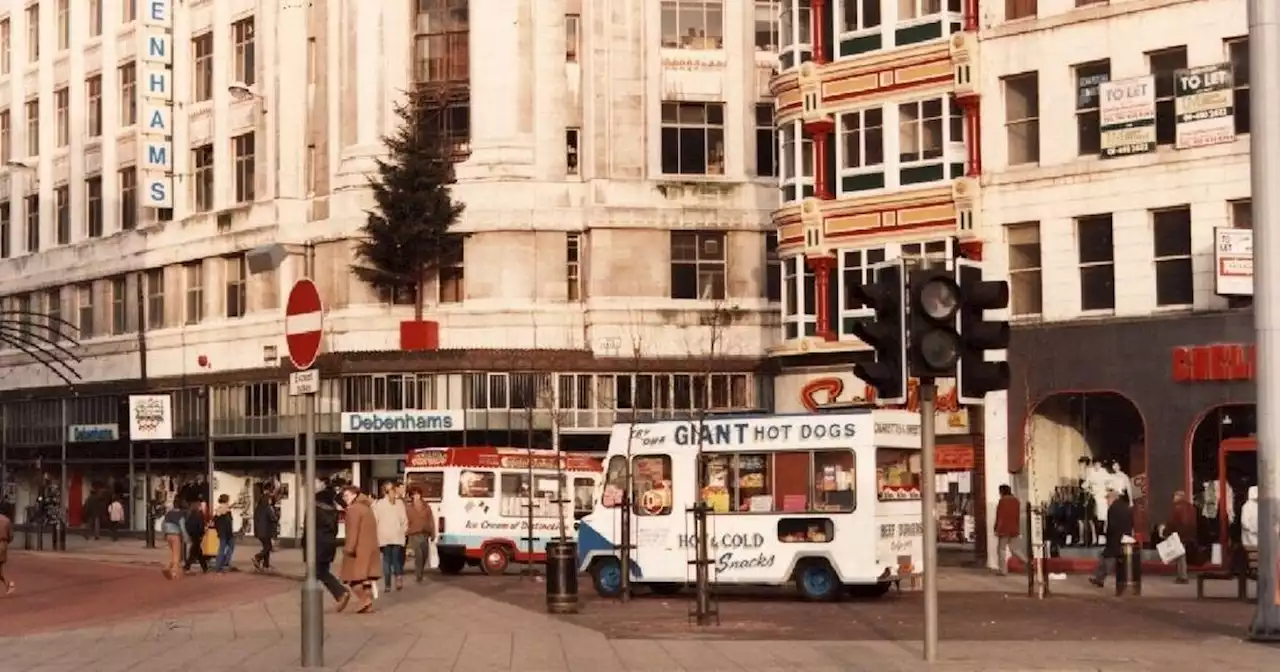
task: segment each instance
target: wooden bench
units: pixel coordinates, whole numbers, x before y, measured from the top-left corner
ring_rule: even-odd
[[[1236,553],[1230,569],[1226,569],[1216,572],[1206,572],[1198,573],[1196,577],[1197,591],[1197,599],[1205,599],[1204,590],[1204,582],[1209,581],[1226,581],[1235,580],[1237,584],[1237,599],[1241,601],[1247,601],[1247,582],[1252,581],[1257,582],[1258,573],[1259,553],[1257,549],[1247,549]]]

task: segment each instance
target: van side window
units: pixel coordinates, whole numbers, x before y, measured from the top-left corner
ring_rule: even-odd
[[[877,479],[878,497],[880,501],[909,500],[919,500],[921,496],[922,466],[921,451],[915,450],[880,448],[877,452]]]
[[[478,471],[464,470],[459,477],[459,496],[466,498],[491,498],[494,493],[495,477],[492,471]]]
[[[443,498],[444,476],[443,472],[437,471],[411,472],[406,475],[406,491],[411,492],[416,488],[422,492],[425,500],[429,502],[440,502]]]
[[[854,453],[847,450],[829,450],[813,452],[815,497],[812,511],[833,511],[846,512],[855,510]]]
[[[546,476],[535,474],[531,488],[528,474],[503,473],[500,480],[501,491],[500,506],[500,515],[507,517],[526,517],[530,514],[525,505],[530,505],[532,509],[532,516],[541,518],[558,516],[558,501],[559,481],[554,475]]]
[[[625,456],[615,455],[609,460],[602,500],[602,505],[609,508],[621,506],[623,502],[626,483],[627,460]]]
[[[632,459],[633,472],[632,477],[634,489],[633,493],[634,511],[637,516],[659,516],[671,514],[673,501],[672,478],[672,461],[669,455],[636,457]]]
[[[703,462],[703,488],[701,494],[702,501],[710,506],[714,513],[742,512],[765,513],[774,509],[773,455],[766,453],[749,454],[716,454],[705,456]]]

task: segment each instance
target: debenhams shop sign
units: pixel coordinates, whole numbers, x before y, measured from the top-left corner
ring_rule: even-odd
[[[464,427],[464,412],[457,410],[405,410],[395,411],[347,412],[342,414],[341,424],[343,433],[382,433],[462,431]]]

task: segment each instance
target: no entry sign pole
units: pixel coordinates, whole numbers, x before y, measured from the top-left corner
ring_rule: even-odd
[[[285,332],[289,358],[297,371],[291,374],[291,389],[304,396],[305,470],[303,489],[306,504],[305,515],[305,564],[306,572],[301,594],[301,663],[304,668],[323,668],[323,605],[321,588],[317,580],[317,549],[315,512],[316,478],[315,407],[318,378],[309,372],[319,354],[323,332],[323,308],[317,287],[310,279],[304,278],[295,282],[286,301]]]

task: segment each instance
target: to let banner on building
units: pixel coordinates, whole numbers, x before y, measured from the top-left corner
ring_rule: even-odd
[[[1101,157],[1106,158],[1115,158],[1153,152],[1156,146],[1155,111],[1155,87],[1154,76],[1149,75],[1099,84],[1100,101],[1099,122],[1101,139],[1100,143]]]
[[[1233,97],[1233,69],[1229,62],[1175,71],[1174,79],[1175,91],[1176,147],[1181,150],[1230,142],[1235,140]]]
[[[1219,227],[1214,229],[1215,239],[1215,268],[1216,294],[1226,296],[1253,296],[1253,231],[1249,229]]]

